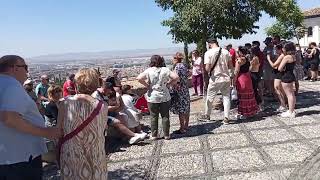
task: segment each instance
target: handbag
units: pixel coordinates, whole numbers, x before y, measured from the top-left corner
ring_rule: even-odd
[[[234,100],[238,100],[238,93],[235,87],[232,87],[231,94],[231,100],[236,101]]]

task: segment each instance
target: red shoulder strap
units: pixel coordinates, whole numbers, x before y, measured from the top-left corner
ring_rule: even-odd
[[[103,102],[101,101],[100,100],[97,106],[92,112],[86,120],[81,123],[78,127],[71,132],[67,134],[63,137],[59,139],[58,146],[58,163],[60,160],[60,156],[61,148],[64,143],[69,140],[75,136],[80,132],[94,120],[94,119],[99,113],[103,105]]]

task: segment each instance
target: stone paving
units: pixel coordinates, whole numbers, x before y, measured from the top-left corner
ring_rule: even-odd
[[[155,141],[147,140],[136,145],[132,146],[124,145],[118,146],[107,156],[108,168],[108,179],[158,179],[162,180],[167,179],[192,179],[209,180],[213,179],[222,180],[229,180],[233,179],[237,180],[248,179],[252,180],[313,179],[320,179],[320,149],[317,148],[320,146],[320,93],[318,90],[320,86],[320,82],[313,83],[305,81],[301,83],[301,91],[297,99],[297,117],[293,119],[282,118],[273,111],[278,107],[276,102],[269,103],[268,108],[263,113],[259,113],[256,117],[251,119],[227,125],[222,125],[223,112],[217,111],[213,112],[211,118],[216,121],[204,122],[197,121],[198,112],[192,112],[190,119],[190,128],[186,135],[172,135],[172,140],[166,140],[162,139]],[[177,116],[171,116],[171,131],[179,129],[179,124]],[[231,117],[234,117],[236,110],[233,108]],[[149,123],[147,119],[144,123]]]
[[[259,180],[278,179],[319,179],[320,157],[318,148],[320,145],[320,94],[318,90],[320,83],[301,82],[301,92],[297,100],[297,117],[293,119],[280,118],[272,109],[276,109],[277,103],[271,103],[268,109],[253,119],[228,125],[222,125],[221,121],[201,122],[197,122],[197,112],[193,112],[190,119],[191,123],[190,129],[186,135],[173,135],[172,139],[168,141],[165,140],[147,141],[139,145],[119,149],[118,152],[111,153],[108,157],[109,179],[200,179],[207,180],[215,179],[219,180],[232,179],[255,179]],[[179,129],[179,124],[177,116],[171,116],[171,131]],[[219,110],[212,113],[211,119],[218,120],[222,120],[223,114]],[[235,109],[231,113],[235,115]]]

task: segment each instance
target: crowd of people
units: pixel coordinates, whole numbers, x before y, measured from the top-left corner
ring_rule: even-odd
[[[151,119],[151,133],[145,132],[141,126],[142,113],[134,104],[136,97],[132,92],[132,86],[122,84],[119,77],[119,70],[115,69],[112,76],[102,78],[100,72],[94,69],[81,69],[75,74],[70,74],[62,87],[49,83],[48,75],[42,75],[40,83],[35,87],[32,80],[27,79],[28,67],[23,58],[15,55],[7,55],[0,58],[0,179],[42,179],[42,163],[41,156],[47,152],[47,147],[52,151],[57,151],[62,179],[106,179],[107,167],[105,155],[105,138],[110,128],[119,131],[129,144],[135,144],[147,138],[154,140],[161,139],[158,126],[159,115],[161,115],[164,139],[170,140],[170,112],[179,116],[180,128],[173,134],[185,134],[189,129],[190,105],[189,80],[191,76],[194,90],[193,96],[204,97],[204,112],[198,120],[210,120],[214,100],[218,94],[222,94],[224,115],[222,123],[230,124],[230,109],[232,100],[236,100],[238,112],[236,120],[252,118],[265,108],[267,96],[276,97],[279,103],[278,111],[282,117],[295,118],[296,96],[299,90],[299,80],[305,79],[316,81],[318,76],[319,56],[320,52],[315,43],[311,43],[309,48],[302,52],[301,48],[292,42],[281,40],[279,36],[265,38],[264,42],[266,46],[262,51],[257,40],[234,49],[231,44],[224,48],[220,47],[218,41],[212,38],[207,41],[209,48],[202,58],[201,54],[196,50],[192,52],[192,69],[185,63],[183,54],[178,52],[172,57],[173,68],[169,69],[166,65],[163,57],[156,55],[151,56],[149,68],[137,76],[137,80],[147,89],[145,96]],[[209,73],[209,81],[205,93],[203,73]],[[55,143],[54,148],[50,149],[48,143]]]

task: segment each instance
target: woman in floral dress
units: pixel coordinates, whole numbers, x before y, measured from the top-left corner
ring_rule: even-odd
[[[170,110],[175,114],[178,114],[179,116],[180,125],[180,129],[176,131],[173,132],[177,134],[182,134],[186,132],[188,128],[189,124],[190,108],[190,98],[188,84],[188,78],[190,74],[188,69],[185,64],[182,63],[183,57],[184,59],[183,54],[178,52],[175,57],[173,61],[174,66],[174,70],[178,75],[180,79],[179,83],[174,87],[172,88],[171,93],[171,106]]]

